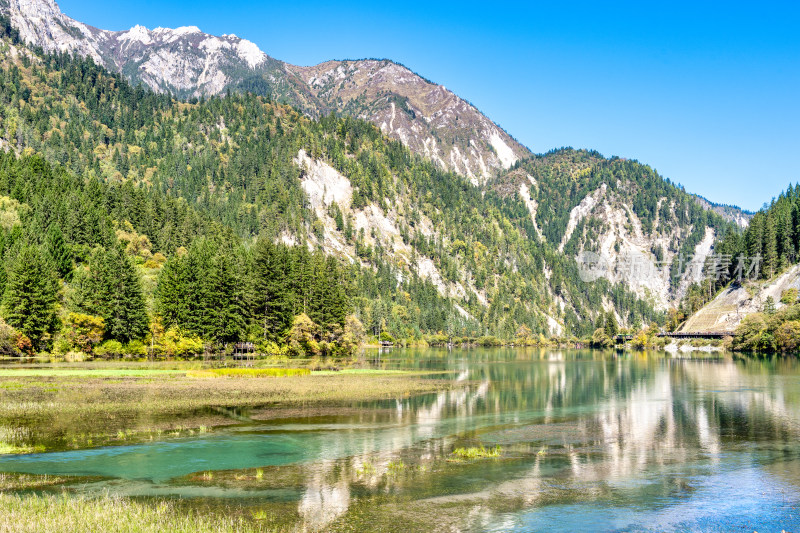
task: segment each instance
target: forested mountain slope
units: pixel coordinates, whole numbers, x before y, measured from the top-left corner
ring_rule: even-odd
[[[660,315],[623,286],[602,281],[588,285],[581,283],[574,260],[559,252],[556,245],[538,237],[523,200],[483,192],[456,174],[445,172],[364,121],[329,116],[313,121],[292,108],[247,93],[189,103],[137,87],[84,59],[34,54],[21,46],[10,29],[1,52],[0,113],[3,125],[0,144],[23,159],[8,166],[22,165],[31,187],[47,191],[36,155],[40,153],[56,173],[91,187],[113,190],[110,200],[97,191],[98,210],[84,210],[92,203],[53,192],[59,203],[78,206],[49,214],[46,201],[25,192],[17,179],[1,194],[19,205],[19,223],[7,228],[28,236],[18,242],[41,246],[41,235],[61,232],[69,257],[58,272],[67,294],[74,289],[75,272],[101,263],[95,254],[108,253],[120,242],[145,276],[143,290],[150,322],[168,320],[204,338],[228,339],[235,335],[279,339],[298,310],[328,317],[328,310],[309,311],[309,302],[316,301],[313,283],[296,283],[277,292],[290,294],[278,318],[251,303],[268,289],[238,292],[231,287],[257,287],[267,279],[321,279],[333,266],[314,254],[294,257],[292,250],[319,250],[335,258],[343,281],[348,302],[342,305],[361,319],[368,329],[408,337],[439,331],[512,338],[523,324],[535,333],[588,334],[601,308],[614,309],[624,324],[649,323]],[[242,310],[243,321],[233,334],[216,331],[202,319],[160,306],[158,301],[196,302],[197,280],[207,269],[229,282],[213,285],[229,287],[226,299]],[[269,257],[289,253],[288,270],[272,276],[253,274],[258,249]],[[185,292],[183,297],[159,298],[166,274]],[[74,233],[83,226],[98,226],[105,239],[80,240]],[[79,308],[62,294],[60,313]],[[17,252],[11,247],[6,256],[7,268],[12,269]]]
[[[750,351],[796,351],[800,346],[800,306],[797,301],[800,287],[800,255],[800,186],[791,186],[767,206],[753,215],[747,228],[743,233],[729,232],[715,246],[725,261],[719,275],[704,281],[703,290],[694,293],[683,302],[680,319],[686,318],[683,331],[724,331],[735,332],[733,348]]]
[[[730,232],[738,233],[736,225],[712,209],[697,202],[695,197],[657,174],[653,169],[636,161],[614,158],[606,159],[597,152],[567,148],[523,160],[510,171],[489,184],[503,198],[518,197],[525,203],[533,230],[542,239],[569,257],[578,257],[587,252],[595,253],[602,261],[601,275],[609,280],[622,283],[656,308],[665,310],[678,304],[693,283],[700,282],[704,277],[701,266],[712,252],[715,239]]]
[[[138,25],[121,33],[99,29],[74,20],[62,13],[54,0],[0,0],[0,13],[7,15],[23,41],[53,53],[73,53],[89,58],[110,71],[120,73],[135,84],[143,84],[157,92],[166,92],[180,98],[203,97],[246,91],[292,104],[313,118],[334,112],[370,121],[390,136],[401,141],[415,152],[426,156],[442,168],[458,172],[475,183],[481,183],[530,152],[473,106],[446,89],[423,78],[403,66],[387,60],[332,61],[309,67],[294,66],[268,56],[253,43],[233,35],[211,36],[194,27],[148,29]]]

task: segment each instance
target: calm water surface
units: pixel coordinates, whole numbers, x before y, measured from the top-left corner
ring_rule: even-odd
[[[0,471],[104,477],[99,481],[72,486],[76,492],[94,493],[106,490],[135,497],[168,496],[204,505],[270,509],[290,514],[306,529],[517,531],[782,531],[800,531],[800,365],[796,359],[673,358],[657,354],[620,354],[585,351],[479,350],[400,350],[383,354],[373,364],[385,368],[441,370],[458,385],[448,392],[353,405],[345,414],[245,422],[201,436],[135,445],[18,456],[0,456]],[[502,458],[466,462],[452,461],[455,446],[501,446]]]

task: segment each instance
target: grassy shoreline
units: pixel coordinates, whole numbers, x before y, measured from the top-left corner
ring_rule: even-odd
[[[66,495],[20,495],[0,493],[0,531],[29,532],[57,531],[78,532],[103,532],[110,531],[138,533],[153,532],[197,533],[260,531],[255,524],[245,522],[241,517],[227,517],[218,513],[204,515],[179,508],[170,501],[160,500],[153,505],[107,495],[97,498],[73,497]]]
[[[439,379],[431,372],[355,369],[312,371],[305,369],[297,375],[252,378],[252,372],[215,372],[199,370],[197,364],[187,368],[165,368],[165,364],[152,368],[142,368],[137,364],[122,365],[84,364],[78,365],[53,365],[14,369],[0,369],[0,449],[8,453],[24,453],[122,444],[203,433],[215,428],[249,421],[280,418],[284,410],[287,416],[295,416],[304,409],[347,410],[362,402],[405,397],[439,391],[453,386],[449,380]],[[251,419],[244,414],[252,412],[257,416]]]
[[[206,433],[226,425],[242,423],[243,419],[254,422],[305,416],[352,415],[366,410],[359,403],[435,392],[453,387],[450,380],[435,379],[440,372],[403,371],[356,368],[317,370],[309,373],[309,364],[300,373],[255,379],[247,376],[252,372],[212,372],[195,363],[95,363],[41,365],[0,369],[0,441],[5,440],[6,452],[51,451],[123,444]],[[217,512],[200,512],[166,499],[148,501],[110,496],[88,497],[71,494],[66,487],[76,479],[68,477],[0,473],[0,531],[119,531],[142,532],[171,531],[183,532],[262,531],[265,525],[260,514],[231,515]],[[268,531],[294,530],[294,526],[284,528],[270,523]]]

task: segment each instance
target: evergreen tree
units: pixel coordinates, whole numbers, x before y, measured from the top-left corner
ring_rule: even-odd
[[[601,311],[598,315],[596,321],[595,326],[595,330],[600,329],[605,330],[605,313]]]
[[[781,218],[780,231],[779,230],[780,240],[779,244],[780,252],[780,267],[783,268],[795,262],[796,258],[794,242],[794,232],[792,224],[792,218],[791,211],[787,211]]]
[[[345,288],[345,282],[342,275],[340,266],[335,258],[328,256],[325,261],[323,280],[326,286],[324,293],[324,298],[323,303],[324,309],[322,325],[329,326],[333,325],[344,326],[346,316],[349,311],[349,306]]]
[[[764,259],[763,267],[765,274],[768,278],[773,276],[777,271],[779,265],[779,261],[777,243],[777,239],[776,224],[774,216],[766,216],[762,254]]]
[[[108,250],[100,248],[95,249],[86,268],[81,273],[82,278],[78,284],[78,293],[76,297],[76,307],[81,311],[88,314],[95,314],[103,318],[105,323],[105,334],[107,338],[123,342],[144,338],[149,328],[149,319],[140,277],[133,262],[120,247],[116,246]]]
[[[609,310],[606,316],[605,325],[605,333],[608,337],[613,339],[618,333],[619,329],[617,321],[613,310]]]
[[[2,313],[7,322],[30,338],[36,350],[43,348],[50,334],[55,331],[58,323],[56,314],[57,304],[58,282],[54,273],[47,263],[38,247],[24,245],[9,270],[3,301]]]
[[[183,325],[187,320],[187,307],[188,302],[185,296],[187,289],[184,285],[185,279],[184,269],[185,263],[180,256],[172,256],[164,265],[160,271],[155,293],[156,312],[162,317],[165,328]]]
[[[776,305],[773,296],[768,296],[765,300],[763,307],[763,312],[767,315],[771,315],[775,314],[776,310]]]
[[[288,267],[288,251],[285,247],[277,246],[266,238],[260,238],[256,244],[254,254],[252,275],[253,279],[253,294],[254,318],[265,339],[276,341],[280,340],[290,328],[293,320]]]
[[[245,292],[241,286],[240,279],[231,258],[226,252],[217,256],[208,275],[213,289],[211,296],[211,308],[210,313],[213,317],[207,337],[221,343],[231,342],[241,340],[246,326],[246,303],[244,297]]]
[[[49,255],[54,268],[59,276],[68,281],[71,275],[73,266],[72,261],[72,253],[67,245],[60,227],[52,223],[47,233],[46,245]]]

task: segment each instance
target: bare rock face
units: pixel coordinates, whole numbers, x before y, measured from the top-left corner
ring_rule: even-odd
[[[233,35],[211,36],[194,27],[148,29],[140,25],[121,32],[102,30],[76,21],[62,13],[54,0],[0,0],[0,11],[9,17],[25,42],[42,47],[45,51],[73,53],[89,57],[109,70],[120,73],[135,83],[143,83],[155,91],[171,93],[182,98],[218,95],[228,90],[245,90],[287,101],[313,116],[334,111],[371,121],[388,135],[401,141],[413,151],[434,161],[443,168],[458,172],[478,186],[527,155],[529,151],[474,107],[444,87],[426,80],[403,66],[387,60],[333,61],[310,67],[294,66],[270,57],[251,42]]]
[[[377,125],[388,135],[401,141],[410,148],[438,163],[441,167],[455,171],[467,177],[475,184],[482,184],[499,170],[508,168],[529,152],[473,106],[442,86],[426,80],[403,66],[387,60],[360,60],[356,61],[332,61],[309,67],[286,66],[287,70],[297,74],[307,85],[323,107],[371,121]]]
[[[50,0],[0,0],[0,8],[10,18],[13,25],[20,33],[20,37],[27,43],[42,47],[46,52],[61,52],[74,53],[91,57],[97,62],[102,64],[98,41],[102,31],[71,19],[62,13],[54,1]]]
[[[133,81],[144,83],[155,91],[169,92],[182,97],[218,94],[239,79],[239,73],[267,67],[270,59],[252,42],[230,35],[219,37],[207,35],[195,27],[183,27],[175,29],[159,28],[152,30],[140,26],[121,32],[101,30],[76,21],[63,14],[53,0],[4,0],[0,5],[25,42],[42,47],[45,51],[73,53],[90,57],[97,63],[112,71],[120,72]]]

